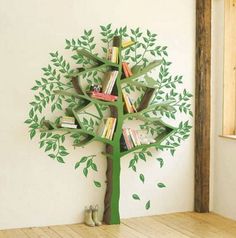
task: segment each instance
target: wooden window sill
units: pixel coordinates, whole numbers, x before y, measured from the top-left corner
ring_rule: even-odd
[[[220,135],[220,137],[228,139],[236,140],[236,135]]]

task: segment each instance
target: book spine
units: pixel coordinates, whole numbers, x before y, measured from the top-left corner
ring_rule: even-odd
[[[102,135],[103,138],[107,137],[106,136],[107,131],[108,127],[108,122],[109,118],[107,118],[105,124],[104,129]]]
[[[118,74],[118,71],[112,71],[110,79],[108,88],[107,93],[110,94],[111,94],[113,88]]]
[[[133,74],[128,64],[126,62],[126,68],[128,72],[129,77],[131,77]]]
[[[130,76],[129,75],[128,71],[126,67],[126,63],[124,61],[122,64],[123,71],[125,75],[126,78]]]
[[[77,128],[77,125],[70,124],[62,123],[61,122],[61,127],[68,128],[72,128],[73,129]]]
[[[133,143],[134,146],[137,146],[137,141],[136,143],[135,137],[133,133],[133,130],[131,129],[129,129],[129,133],[131,137],[131,139]]]
[[[133,130],[135,138],[137,142],[138,146],[142,144],[141,143],[138,132],[135,130]]]
[[[115,118],[113,118],[113,122],[110,135],[109,138],[111,141],[113,138],[113,136],[116,124],[117,119]]]
[[[96,92],[91,92],[91,97],[94,98],[100,99],[108,101],[115,101],[117,98],[117,96],[113,95],[107,94]]]
[[[123,133],[125,141],[126,144],[128,149],[131,149],[131,144],[130,146],[129,138],[127,133],[127,129],[125,127],[123,130]]]
[[[132,139],[129,129],[126,130],[126,131],[128,135],[128,139],[130,144],[130,148],[133,148],[135,146],[132,140]]]
[[[111,130],[111,125],[113,120],[111,120],[113,119],[109,117],[107,123],[107,129],[105,137],[107,139],[109,139],[110,134]]]

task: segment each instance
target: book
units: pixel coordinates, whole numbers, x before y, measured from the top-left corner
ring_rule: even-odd
[[[114,47],[113,45],[111,55],[111,62],[116,63],[118,63],[118,47]]]
[[[61,124],[62,123],[73,124],[75,124],[75,118],[74,117],[64,116],[60,119]]]
[[[99,126],[97,130],[97,134],[102,137],[108,139],[112,140],[116,124],[117,119],[112,117],[107,117],[109,118],[103,119],[103,120]]]
[[[66,128],[70,128],[74,129],[77,128],[77,125],[73,124],[75,125],[66,123],[61,123],[61,125],[60,123],[61,127]]]
[[[106,94],[111,94],[113,88],[117,77],[118,75],[118,71],[110,71],[105,73],[105,77],[102,84],[102,92]]]
[[[125,104],[126,109],[128,113],[131,113],[136,112],[136,107],[134,111],[134,105],[133,107],[132,101],[128,95],[124,92],[122,91],[123,96]]]
[[[135,42],[131,40],[125,40],[127,41],[122,41],[122,48],[126,48],[134,44],[135,44]]]
[[[91,92],[90,93],[92,98],[99,99],[106,101],[115,101],[117,98],[117,96],[103,93],[98,92],[94,91],[93,91]]]
[[[127,69],[126,66],[125,62],[122,62],[122,68],[126,78],[129,77],[129,74]]]
[[[111,131],[113,120],[113,118],[109,117],[107,120],[107,126],[105,138],[108,139],[110,138]]]
[[[121,44],[121,40],[119,36],[114,36],[112,42],[112,47],[109,46],[108,48],[108,52],[107,59],[114,63],[118,63],[119,53],[119,48]]]
[[[121,148],[121,152],[122,151],[128,150],[128,148],[124,138],[124,136],[122,133],[120,141]]]
[[[138,134],[136,130],[133,130],[134,135],[135,139],[137,142],[138,147],[140,144],[141,146],[141,142]]]
[[[138,145],[134,136],[133,131],[132,129],[128,129],[129,134],[131,138],[133,145],[136,146]]]
[[[124,139],[128,149],[131,149],[132,147],[132,145],[130,141],[129,136],[127,132],[127,129],[125,128],[122,129],[123,133]]]
[[[122,62],[122,68],[126,78],[131,77],[133,74],[130,68],[131,67],[129,67],[127,62]]]
[[[114,131],[115,131],[116,123],[117,119],[115,118],[113,118],[113,122],[110,135],[109,138],[111,141],[113,139]]]

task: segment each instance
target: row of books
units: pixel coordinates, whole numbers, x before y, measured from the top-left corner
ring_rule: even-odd
[[[132,113],[137,112],[136,108],[133,102],[129,96],[130,95],[126,94],[123,90],[122,92],[125,104],[126,111],[129,113]]]
[[[73,128],[71,129],[77,128],[77,125],[75,123],[75,119],[74,117],[64,116],[60,119],[60,126],[66,128]]]
[[[127,62],[122,62],[122,67],[124,74],[126,78],[131,77],[133,74]]]
[[[120,71],[115,70],[114,71],[110,71],[105,73],[105,76],[103,80],[102,87],[102,92],[106,94],[111,94],[112,91],[115,84],[116,78],[117,80],[118,72]]]
[[[107,55],[107,59],[114,63],[118,63],[119,51],[120,44],[121,45],[123,49],[124,48],[128,47],[134,44],[135,44],[135,42],[131,40],[127,40],[122,42],[122,44],[120,41],[120,37],[118,36],[114,36],[112,41],[112,45],[110,46],[109,46]]]
[[[134,147],[139,146],[145,144],[149,144],[157,142],[152,138],[153,137],[148,136],[146,132],[141,130],[136,130],[128,128],[123,128],[123,137],[125,144],[123,142],[123,147],[126,149],[131,149]]]
[[[102,120],[102,121],[99,127],[98,126],[97,134],[102,137],[107,139],[112,140],[115,129],[117,119],[113,117],[109,117],[107,118]]]

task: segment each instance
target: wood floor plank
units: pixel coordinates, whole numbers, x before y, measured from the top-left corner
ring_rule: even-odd
[[[68,225],[68,227],[77,233],[83,238],[89,238],[87,237],[96,238],[115,238],[115,236],[114,235],[107,232],[99,227],[89,227],[83,224],[78,224],[76,225]]]
[[[40,228],[36,228],[36,227],[34,228],[25,228],[21,229],[28,237],[33,238],[52,238]]]
[[[223,230],[217,228],[217,227],[210,224],[199,219],[194,218],[190,216],[188,216],[188,213],[178,213],[176,214],[172,214],[157,216],[154,217],[154,219],[178,231],[192,238],[200,238],[198,237],[205,238],[235,238],[235,236],[233,236],[229,233]]]
[[[234,235],[236,238],[236,221],[230,220],[232,219],[225,218],[216,214],[212,213],[203,213],[205,214],[196,213],[192,212],[192,213],[185,214],[188,216],[191,216],[197,219],[199,219],[203,221],[204,222],[211,224],[211,225],[223,230],[226,231],[232,235]]]
[[[144,236],[144,235],[140,233],[126,225],[122,223],[119,225],[105,225],[101,226],[101,229],[105,230],[108,233],[112,235],[117,238],[124,238],[122,237],[129,238],[148,238],[148,236]]]
[[[2,231],[2,235],[4,235],[1,237],[8,238],[30,238],[20,229],[9,229],[11,230],[6,230]]]
[[[236,221],[231,220],[212,213],[203,214],[191,212],[186,212],[184,213],[179,213],[156,216],[135,218],[129,219],[124,219],[120,225],[103,225],[99,227],[89,227],[83,224],[55,226],[36,228],[29,228],[5,230],[0,230],[0,238],[160,238],[232,238],[236,238]]]
[[[41,227],[43,228],[39,228],[41,229],[51,238],[64,238],[59,234],[57,233],[53,230],[49,228],[51,227]]]
[[[63,225],[65,226],[51,226],[50,229],[51,229],[56,232],[56,233],[64,238],[84,238],[82,237],[77,233],[75,232],[67,226]]]
[[[187,238],[189,237],[176,230],[171,228],[157,221],[151,217],[142,217],[140,218],[135,218],[123,220],[123,223],[142,234],[145,236],[146,235],[151,238],[156,238],[157,236],[162,238]]]

